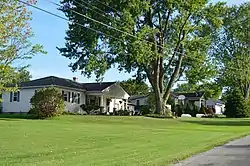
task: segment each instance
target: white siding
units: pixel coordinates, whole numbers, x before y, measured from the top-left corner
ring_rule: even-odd
[[[3,93],[3,112],[7,113],[8,112],[12,112],[17,113],[21,112],[26,113],[30,110],[31,107],[30,100],[35,93],[35,90],[39,90],[39,88],[35,88],[37,89],[21,89],[20,92],[20,101],[18,102],[14,101],[10,102],[10,93]],[[61,91],[62,89],[65,93],[70,92],[71,92],[71,100],[69,101],[72,101],[72,92],[79,93],[80,93],[80,104],[74,103],[65,102],[65,111],[70,112],[76,111],[80,111],[80,106],[81,104],[85,104],[86,95],[84,92],[80,92],[78,91],[65,88],[60,88]]]
[[[215,108],[216,114],[223,114],[224,110],[224,107],[223,106],[215,105]]]
[[[10,102],[10,93],[3,93],[3,112],[27,112],[29,111],[31,107],[30,102],[31,97],[34,95],[35,91],[35,89],[21,89],[20,92],[20,100],[19,102],[15,101]]]
[[[62,89],[61,90],[65,91],[63,92],[68,94],[69,91],[70,93],[70,102],[66,101],[64,102],[65,104],[65,111],[68,112],[76,112],[80,113],[81,111],[80,105],[85,104],[86,100],[86,94],[84,92],[80,92],[75,90],[65,89],[66,88]],[[72,92],[76,93],[80,93],[80,104],[79,104],[76,102],[72,103]]]
[[[207,100],[206,102],[206,106],[209,107],[214,107],[216,112],[216,114],[223,114],[223,113],[225,109],[225,105],[223,104],[216,103],[216,101],[211,100]]]
[[[121,99],[111,99],[109,112],[113,112],[113,109],[116,108],[116,111],[123,109],[124,109],[124,101]]]
[[[124,91],[120,85],[119,84],[115,84],[105,89],[103,92],[104,95],[113,97],[121,99],[128,99],[129,97],[128,93]]]
[[[125,106],[123,99],[127,100],[129,97],[129,95],[123,90],[119,84],[115,84],[107,88],[101,92],[88,92],[87,95],[92,96],[99,96],[99,97],[103,96],[103,103],[104,111],[113,112],[114,108],[116,108],[116,110],[125,109],[126,109]],[[107,99],[111,99],[109,106],[107,104]]]
[[[135,106],[132,105],[128,105],[127,108],[127,110],[131,111],[135,111]]]

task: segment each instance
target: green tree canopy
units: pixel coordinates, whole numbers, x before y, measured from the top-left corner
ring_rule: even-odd
[[[37,44],[33,45],[30,40],[33,34],[29,25],[29,21],[31,20],[31,12],[27,10],[26,6],[22,5],[16,0],[1,0],[0,5],[0,95],[4,91],[9,91],[14,89],[12,88],[7,88],[6,85],[14,82],[18,82],[19,72],[21,68],[14,67],[17,60],[21,61],[24,60],[29,59],[33,56],[38,53],[45,53],[42,46]],[[31,0],[26,0],[30,3],[36,3]]]
[[[31,80],[32,76],[29,71],[25,68],[20,68],[20,70],[19,68],[17,72],[18,76],[18,80],[17,78],[18,82],[18,83],[27,82]]]
[[[205,92],[205,97],[208,98],[217,99],[221,96],[222,92],[222,86],[214,82],[206,82],[208,83],[198,84],[199,83],[193,84],[189,83],[179,84],[178,83],[177,88],[174,89],[174,92],[194,92],[201,91]]]
[[[226,87],[230,88],[234,88],[236,87],[240,89],[243,97],[247,100],[249,98],[250,86],[250,65],[249,67],[250,59],[249,35],[250,23],[250,2],[247,2],[239,6],[235,6],[228,8],[223,20],[223,25],[219,33],[217,33],[215,39],[213,49],[215,57],[217,61],[219,74],[219,83]]]
[[[149,88],[147,84],[144,81],[140,80],[133,79],[129,79],[125,81],[123,81],[120,83],[121,85],[124,89],[129,95],[144,95],[149,93]]]
[[[250,112],[249,101],[245,100],[244,99],[241,92],[238,88],[233,88],[226,92],[227,96],[226,97],[226,105],[225,109],[226,109],[224,113],[227,117],[232,118],[245,118],[250,117]]]
[[[83,74],[90,76],[93,72],[97,77],[101,77],[109,69],[115,65],[120,70],[124,70],[128,72],[137,71],[137,77],[148,79],[153,89],[156,101],[156,111],[160,113],[165,113],[165,104],[169,97],[173,84],[181,77],[188,77],[190,72],[200,76],[196,79],[207,79],[208,74],[203,73],[210,73],[210,60],[208,56],[208,52],[212,39],[212,35],[222,24],[221,16],[223,12],[224,3],[211,4],[206,0],[170,0],[166,2],[165,0],[125,0],[121,1],[117,0],[105,0],[99,1],[91,0],[87,1],[75,0],[61,0],[62,7],[59,9],[63,11],[70,21],[69,28],[66,33],[66,43],[64,48],[58,48],[62,55],[68,58],[77,60],[70,65],[73,70],[81,70]]]

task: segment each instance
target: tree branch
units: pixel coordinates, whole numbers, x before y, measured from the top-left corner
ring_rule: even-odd
[[[171,14],[171,10],[168,10],[168,11],[165,24],[163,31],[163,35],[164,33],[165,35],[163,37],[165,40],[167,35],[166,34],[167,33],[165,33],[167,29],[169,21]]]
[[[165,92],[163,96],[163,100],[167,100],[166,99],[170,93],[170,91],[177,76],[180,70],[184,55],[182,54],[179,55],[179,59],[178,61],[174,71],[171,76],[170,81],[169,81]]]

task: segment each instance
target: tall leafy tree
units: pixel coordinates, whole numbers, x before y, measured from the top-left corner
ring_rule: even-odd
[[[86,1],[76,0],[61,0],[61,9],[71,22],[66,33],[66,43],[64,48],[58,48],[62,55],[71,59],[77,59],[70,65],[73,70],[81,70],[83,74],[90,76],[92,72],[99,78],[109,69],[114,65],[120,70],[124,70],[128,72],[137,71],[137,76],[148,79],[154,92],[156,104],[156,113],[165,113],[165,104],[169,97],[172,88],[175,82],[181,77],[188,76],[189,71],[190,72],[203,76],[198,79],[205,79],[206,75],[200,73],[210,72],[210,61],[207,55],[211,42],[211,34],[219,28],[222,22],[219,16],[223,10],[224,3],[209,4],[207,0],[189,0],[185,1],[181,0],[122,0],[104,0],[100,1],[90,0]]]
[[[17,78],[18,83],[27,82],[31,80],[32,76],[29,71],[25,68],[20,68],[17,72],[18,78],[18,80]]]
[[[250,2],[247,2],[239,6],[228,7],[227,11],[223,20],[223,25],[220,33],[216,34],[213,50],[217,60],[218,60],[218,70],[220,74],[219,78],[219,82],[226,87],[230,88],[234,88],[236,87],[240,89],[243,97],[247,100],[249,98],[250,88],[250,65],[249,67],[250,59],[250,52],[249,41],[250,35],[249,31],[250,27]]]
[[[250,117],[249,101],[244,100],[244,96],[243,98],[241,91],[237,88],[233,88],[226,92],[227,93],[226,100],[226,109],[224,113],[227,117],[232,118],[245,118]]]
[[[6,87],[6,85],[14,82],[18,82],[20,68],[14,67],[17,60],[20,61],[24,60],[29,59],[33,56],[38,53],[46,53],[41,45],[33,45],[30,40],[33,34],[29,25],[29,21],[31,20],[31,14],[24,5],[20,4],[17,0],[1,0],[0,5],[0,95],[4,91],[9,91],[14,89]],[[35,1],[27,0],[28,3],[35,3]]]
[[[129,79],[125,81],[123,81],[120,83],[121,85],[128,94],[133,95],[144,95],[149,93],[149,88],[148,86],[144,81],[140,80],[133,79]]]

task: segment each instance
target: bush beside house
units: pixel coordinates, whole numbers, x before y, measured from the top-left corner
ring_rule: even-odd
[[[33,114],[37,116],[37,118],[42,119],[44,119],[52,117],[61,115],[64,111],[64,107],[65,107],[63,98],[59,90],[55,88],[51,88],[45,88],[38,91],[35,94],[31,99],[30,102],[32,106],[32,107],[29,112],[31,114]]]

